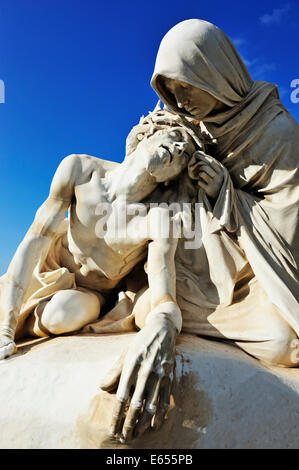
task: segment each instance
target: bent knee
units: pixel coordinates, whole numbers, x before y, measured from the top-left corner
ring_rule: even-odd
[[[49,310],[43,313],[42,320],[42,325],[52,334],[57,335],[72,331],[74,331],[74,327],[73,322],[68,321],[65,311],[60,309],[61,310],[55,309],[55,311]]]
[[[100,302],[98,298],[95,294],[72,290],[65,290],[55,294],[51,300],[44,309],[41,319],[42,325],[52,334],[56,335],[75,331],[80,329],[88,323],[95,320],[98,316],[100,309]]]

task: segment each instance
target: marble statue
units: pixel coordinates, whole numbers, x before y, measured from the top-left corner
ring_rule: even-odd
[[[267,364],[291,367],[298,366],[299,305],[298,166],[299,127],[280,102],[276,86],[262,81],[253,81],[233,44],[221,30],[206,21],[193,19],[181,22],[165,35],[159,49],[151,85],[168,109],[158,108],[140,121],[128,136],[126,158],[119,164],[84,155],[72,155],[63,160],[53,179],[49,197],[37,212],[35,219],[1,281],[0,358],[16,353],[14,338],[29,334],[41,337],[80,331],[84,334],[140,330],[101,383],[103,391],[117,390],[115,411],[112,418],[111,435],[125,442],[163,423],[169,404],[174,366],[176,337],[180,332],[230,341],[252,356]],[[183,226],[190,215],[194,234],[200,233],[200,244],[186,243],[186,233],[175,235],[178,220]],[[167,236],[157,229],[165,219],[169,225]],[[115,293],[123,296],[109,310],[107,306]],[[178,203],[178,210],[169,217],[167,206]],[[125,207],[129,215],[125,220],[121,216]],[[186,204],[193,206],[189,214]],[[64,219],[67,209],[70,217]]]
[[[170,236],[166,238],[156,230],[165,209],[156,205],[137,218],[135,214],[139,201],[151,201],[148,197],[152,192],[160,203],[163,197],[160,193],[190,165],[192,155],[205,157],[201,151],[195,152],[201,145],[197,137],[192,138],[192,128],[174,114],[157,106],[156,110],[140,122],[128,137],[126,159],[120,164],[85,155],[70,155],[61,162],[52,181],[49,196],[37,212],[33,223],[19,247],[2,281],[1,298],[1,332],[0,341],[1,359],[17,352],[14,338],[26,335],[41,337],[74,332],[89,324],[83,331],[88,332],[107,332],[107,328],[101,330],[103,322],[97,322],[101,309],[112,291],[118,288],[120,283],[146,255],[148,281],[130,319],[114,321],[122,332],[132,328],[132,321],[141,330],[126,353],[117,393],[118,405],[112,427],[112,435],[121,435],[123,440],[130,438],[143,404],[144,389],[147,384],[149,397],[143,411],[143,419],[139,419],[137,433],[147,428],[152,417],[156,414],[156,426],[162,421],[168,407],[174,364],[174,349],[176,336],[181,331],[182,319],[176,299],[174,256],[178,239]],[[137,383],[123,428],[119,430],[133,379]],[[107,376],[103,389],[110,390],[120,377],[114,366]],[[122,216],[125,209],[129,215],[125,220]],[[105,234],[100,231],[106,223],[107,228]],[[102,217],[111,208],[108,218]],[[67,209],[69,213],[68,219],[64,219]],[[126,237],[121,236],[126,229]],[[107,322],[108,313],[103,320]]]

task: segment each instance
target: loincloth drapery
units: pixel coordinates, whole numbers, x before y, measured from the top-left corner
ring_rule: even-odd
[[[63,265],[62,260],[66,261],[66,257],[69,256],[69,252],[65,248],[63,242],[65,236],[67,232],[68,221],[65,219],[59,227],[48,252],[45,262],[37,265],[34,271],[23,301],[18,319],[16,334],[16,338],[22,337],[26,329],[26,323],[33,315],[36,321],[36,331],[39,331],[40,309],[39,311],[38,306],[50,300],[58,292],[62,290],[71,289],[90,292],[96,295],[99,299],[101,306],[105,306],[105,301],[110,309],[105,308],[105,315],[97,322],[97,333],[121,332],[134,330],[134,318],[131,314],[133,309],[133,298],[127,295],[122,290],[123,285],[122,283],[110,292],[105,289],[101,291],[94,289],[92,285],[81,285],[80,281],[76,280],[76,274],[69,268],[72,264],[70,259],[67,267]],[[0,289],[5,280],[6,274],[0,278]],[[45,336],[46,332],[41,330],[39,336]],[[111,306],[111,297],[116,301]]]

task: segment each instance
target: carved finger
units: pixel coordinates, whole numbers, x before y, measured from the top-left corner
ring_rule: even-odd
[[[112,420],[109,432],[110,436],[115,437],[116,437],[121,434],[121,428],[126,406],[126,401],[123,401],[117,400],[114,407],[113,411]]]
[[[153,428],[154,431],[158,431],[164,423],[168,408],[160,408],[159,410],[154,417]]]
[[[123,380],[122,386],[119,384],[116,396],[117,400],[114,409],[112,419],[110,430],[110,435],[116,437],[120,435],[122,430],[123,424],[125,417],[125,412],[127,407],[128,399],[130,394],[130,390],[133,379],[131,377]],[[122,380],[123,375],[122,373],[121,380]]]
[[[212,178],[215,178],[217,174],[217,172],[210,166],[205,163],[202,163],[200,166],[200,172],[203,171]]]
[[[121,374],[119,383],[117,391],[117,399],[122,402],[126,401],[129,397],[131,388],[135,381],[136,374],[139,367],[139,362],[136,360],[132,360],[127,356],[125,360],[123,369]]]
[[[214,171],[218,173],[223,171],[223,168],[221,164],[216,159],[209,155],[208,155],[201,151],[197,151],[196,153],[198,154],[197,157],[198,158],[204,163],[208,164]]]
[[[157,406],[159,398],[161,384],[163,379],[162,377],[155,374],[152,374],[151,380],[148,387],[148,391],[147,398],[145,404],[145,410],[148,412],[153,416],[156,412],[157,410]]]
[[[139,367],[138,361],[130,365],[132,366],[123,370],[117,392],[117,398],[120,403],[127,403],[133,387],[133,386],[136,381],[136,385],[130,401],[129,408],[126,414],[125,422],[122,427],[122,422],[124,415],[125,407],[121,407],[117,409],[114,417],[117,421],[114,427],[121,436],[121,442],[125,442],[126,440],[131,438],[141,407],[142,409],[144,391],[147,379],[148,373],[139,373],[136,379],[136,374]]]
[[[211,178],[205,171],[201,171],[199,174],[199,178],[205,182],[205,183],[210,184],[211,182]]]
[[[140,409],[142,406],[142,396],[144,388],[142,385],[142,380],[137,378],[137,382],[138,386],[135,389],[132,397],[130,401],[130,396],[132,393],[133,385],[136,380],[136,374],[139,367],[139,361],[131,362],[127,361],[127,367],[124,367],[120,379],[120,381],[117,392],[117,402],[113,416],[113,425],[111,434],[115,436],[119,435],[121,436],[120,440],[122,442],[131,437]],[[129,408],[125,414],[127,402],[130,402]]]
[[[140,411],[143,405],[145,390],[150,372],[151,374],[150,368],[141,366],[138,374],[135,388],[126,417],[121,435],[121,442],[124,442],[132,438],[133,431],[137,423],[137,420],[140,414]]]
[[[198,160],[206,161],[207,154],[204,152],[200,150],[198,150],[193,153],[193,156]]]
[[[217,173],[222,172],[222,167],[220,163],[212,157],[208,156],[208,162],[211,168]]]
[[[207,190],[208,184],[207,184],[204,182],[200,180],[197,181],[198,186],[204,190],[205,191]]]
[[[157,346],[154,351],[146,362],[142,364],[138,372],[138,374],[135,388],[125,422],[123,427],[122,438],[123,442],[131,438],[139,416],[145,397],[145,391],[150,385],[153,376],[152,372],[154,365],[156,361],[158,346]]]
[[[194,155],[196,156],[196,159],[204,163],[209,164],[213,158],[214,157],[210,157],[209,155],[202,151],[196,151]]]
[[[135,390],[131,400],[130,404],[123,427],[122,434],[122,441],[124,441],[131,438],[134,429],[142,407],[143,403],[143,394],[145,386],[143,384],[137,388],[137,392],[135,388]]]
[[[157,405],[159,397],[160,387],[162,378],[156,374],[152,374],[149,383],[147,397],[145,403],[144,410],[141,418],[136,428],[136,434],[139,438],[145,431],[151,427],[151,423],[154,416],[157,410]]]
[[[148,380],[149,377],[151,373],[151,369],[148,367],[143,367],[141,366],[140,370],[139,370],[137,379],[134,392],[131,400],[130,407],[132,407],[135,409],[141,409],[145,396],[145,390]]]
[[[133,436],[133,432],[138,418],[140,414],[141,406],[140,407],[136,407],[132,406],[132,402],[127,413],[126,417],[121,434],[120,441],[122,443],[124,443],[130,440]]]
[[[153,428],[154,430],[158,430],[160,428],[164,421],[170,404],[170,395],[171,391],[172,381],[171,377],[165,377],[162,382],[160,392],[160,400],[158,408],[154,419]]]
[[[160,404],[161,408],[165,408],[168,409],[170,402],[170,397],[172,384],[173,378],[173,373],[169,376],[164,378],[162,384],[161,383],[160,400]]]
[[[150,428],[151,428],[151,425],[153,418],[154,415],[150,412],[145,409],[143,412],[141,417],[137,425],[135,433],[135,437],[141,437],[144,433],[146,431]]]

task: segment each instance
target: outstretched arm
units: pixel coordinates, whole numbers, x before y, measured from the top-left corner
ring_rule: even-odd
[[[122,442],[140,435],[151,426],[157,428],[162,424],[169,405],[171,386],[173,377],[175,353],[175,341],[181,329],[182,322],[180,310],[176,302],[176,280],[174,259],[177,243],[177,239],[156,238],[149,243],[148,260],[148,275],[150,295],[151,310],[141,331],[136,335],[129,348],[124,359],[116,397],[116,405],[113,415],[111,433],[113,437],[119,437]],[[102,385],[102,389],[107,390],[105,381]],[[107,382],[111,381],[111,375],[108,375]],[[125,408],[129,405],[128,410],[125,417]]]
[[[63,219],[73,196],[73,189],[77,171],[78,159],[72,155],[64,159],[58,168],[52,182],[49,195],[47,199],[37,211],[34,221],[17,250],[9,266],[1,292],[0,303],[0,360],[16,352],[16,347],[14,341],[14,337],[21,305],[29,285],[34,269],[39,261],[42,264],[46,257],[57,228]]]

